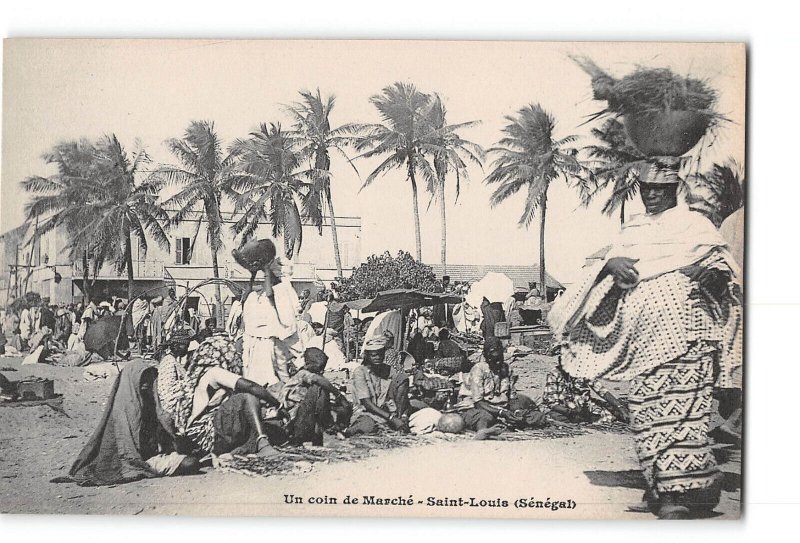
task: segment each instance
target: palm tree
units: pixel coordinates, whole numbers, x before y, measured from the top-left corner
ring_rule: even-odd
[[[31,177],[23,181],[23,189],[37,194],[28,205],[28,217],[37,219],[37,232],[41,234],[61,224],[65,225],[70,238],[67,247],[73,260],[80,256],[84,263],[84,293],[88,293],[88,254],[92,255],[95,278],[101,265],[109,259],[113,262],[117,273],[127,272],[128,300],[133,297],[134,274],[132,248],[134,241],[138,244],[140,255],[145,255],[148,248],[148,234],[164,249],[169,249],[169,242],[164,229],[168,220],[167,214],[158,204],[160,184],[153,180],[137,182],[141,166],[149,162],[149,157],[139,144],[132,160],[113,134],[92,144],[85,141],[62,144],[46,158],[59,166],[59,173],[49,178]],[[48,216],[43,225],[38,225],[38,218]]]
[[[687,201],[691,207],[702,212],[718,227],[731,214],[744,205],[744,168],[734,159],[730,158],[722,165],[714,163],[709,172],[688,176],[686,180],[687,190]]]
[[[90,166],[94,152],[93,145],[86,139],[60,143],[42,157],[45,162],[57,167],[57,173],[48,177],[34,176],[28,177],[21,183],[23,190],[35,194],[26,206],[26,222],[37,221],[36,234],[40,236],[63,224],[68,235],[69,258],[73,261],[81,260],[83,265],[83,289],[84,302],[90,293],[89,274],[90,248],[91,238],[79,240],[75,235],[90,219],[94,211],[92,201],[98,187],[90,180]],[[95,254],[96,270],[101,266],[103,254]]]
[[[114,260],[117,273],[127,270],[128,288],[128,301],[133,298],[134,271],[133,262],[133,242],[137,243],[140,257],[144,257],[148,249],[148,235],[164,250],[169,250],[170,244],[166,233],[169,217],[158,202],[161,184],[158,179],[150,178],[137,183],[141,167],[151,161],[142,147],[138,146],[131,160],[116,137],[112,134],[97,143],[98,167],[105,189],[101,194],[104,212],[94,218],[79,234],[93,235],[98,246],[105,247]]]
[[[589,190],[584,186],[583,194],[584,204],[588,205],[598,194],[609,186],[613,187],[611,195],[603,207],[603,212],[610,216],[616,209],[620,209],[620,222],[624,224],[625,216],[625,203],[633,198],[638,191],[640,173],[647,167],[646,157],[627,141],[623,123],[616,118],[612,117],[607,119],[600,128],[591,129],[592,135],[600,141],[600,145],[591,145],[584,147],[590,159],[589,166],[596,182]]]
[[[170,222],[176,224],[196,212],[201,211],[205,219],[207,239],[212,255],[213,277],[219,279],[219,267],[218,254],[223,246],[222,235],[223,221],[221,208],[225,199],[236,197],[231,186],[243,177],[237,169],[235,151],[225,152],[221,141],[215,130],[213,122],[205,121],[192,121],[187,128],[183,138],[172,138],[166,141],[167,147],[178,160],[180,164],[176,166],[163,165],[154,172],[154,176],[167,184],[173,184],[182,187],[179,192],[165,201],[164,208],[175,209]],[[222,322],[223,314],[220,285],[216,283],[217,322]],[[191,243],[192,251],[202,222],[199,221]]]
[[[464,122],[456,125],[448,126],[446,120],[447,111],[440,97],[436,95],[429,112],[429,122],[432,128],[440,136],[433,138],[432,152],[434,169],[436,176],[436,185],[427,187],[431,197],[431,203],[435,200],[439,201],[441,228],[441,263],[443,270],[443,274],[447,274],[446,194],[446,182],[447,174],[451,172],[455,173],[455,202],[460,194],[461,180],[468,180],[467,161],[471,161],[482,168],[485,157],[485,151],[480,145],[461,138],[455,131],[459,129],[472,127],[478,125],[479,121]]]
[[[490,206],[495,207],[523,188],[527,188],[527,195],[522,215],[519,221],[520,226],[529,227],[537,211],[540,219],[540,241],[539,245],[540,281],[542,291],[546,297],[545,248],[545,228],[548,188],[555,179],[562,178],[568,183],[586,179],[588,172],[576,157],[577,150],[566,147],[577,139],[573,135],[557,140],[553,137],[555,119],[539,105],[531,104],[520,109],[515,116],[505,116],[508,123],[503,130],[504,136],[489,152],[496,156],[486,183],[499,185],[490,197]]]
[[[283,236],[285,255],[290,258],[301,249],[303,235],[301,215],[296,199],[317,198],[319,194],[310,189],[309,181],[315,177],[323,177],[327,181],[328,177],[323,170],[301,170],[301,164],[309,157],[299,152],[298,140],[281,128],[280,124],[262,124],[259,130],[250,134],[249,138],[234,143],[242,176],[232,187],[237,191],[236,212],[243,215],[234,225],[234,231],[245,241],[251,237],[262,222],[272,223],[272,233],[274,237]],[[305,200],[304,208],[312,207]]]
[[[303,202],[303,216],[316,226],[321,236],[326,205],[330,221],[334,253],[337,272],[337,277],[342,278],[343,274],[334,207],[332,198],[330,165],[332,152],[340,153],[352,166],[352,161],[344,151],[345,147],[354,144],[355,140],[347,127],[330,128],[330,114],[335,104],[335,95],[330,95],[324,100],[318,88],[315,95],[307,91],[300,91],[302,100],[286,108],[293,120],[293,135],[297,140],[300,147],[298,154],[308,156],[315,171],[308,195]]]
[[[415,230],[416,259],[422,261],[421,233],[418,200],[417,174],[421,174],[429,187],[435,185],[436,174],[425,156],[426,151],[431,152],[433,145],[431,137],[439,135],[432,132],[428,117],[432,101],[430,95],[421,92],[412,84],[398,82],[384,88],[381,93],[371,97],[370,101],[377,109],[384,124],[350,125],[351,130],[359,132],[361,136],[354,147],[362,154],[357,158],[369,158],[384,155],[389,155],[366,179],[362,186],[362,190],[374,182],[378,177],[395,168],[405,168],[412,191],[412,200]]]

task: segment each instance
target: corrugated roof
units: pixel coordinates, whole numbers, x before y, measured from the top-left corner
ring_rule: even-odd
[[[503,273],[511,279],[516,287],[528,289],[528,282],[539,282],[539,265],[482,265],[460,264],[447,264],[447,271],[452,281],[463,281],[474,282],[480,280],[489,272]],[[564,288],[562,284],[546,273],[547,287],[557,289]],[[443,276],[441,264],[428,264],[432,269],[439,280]]]

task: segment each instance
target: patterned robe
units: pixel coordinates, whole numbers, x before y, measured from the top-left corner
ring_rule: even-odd
[[[707,227],[698,217],[682,215],[676,210],[662,226],[656,217],[648,226],[653,235],[642,238],[643,249],[631,256],[641,256],[640,282],[631,289],[619,288],[610,275],[598,280],[597,273],[606,262],[601,262],[586,278],[559,301],[551,314],[551,324],[562,342],[562,365],[569,374],[580,378],[630,381],[629,405],[637,452],[645,477],[653,493],[698,491],[719,485],[719,475],[708,438],[714,388],[740,388],[742,365],[742,311],[736,265],[710,221]],[[715,271],[728,280],[724,292],[711,295],[698,283],[681,270],[690,264]],[[621,251],[612,249],[610,255],[621,256]]]

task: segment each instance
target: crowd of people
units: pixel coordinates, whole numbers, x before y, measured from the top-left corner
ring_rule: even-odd
[[[140,403],[139,413],[152,412],[160,438],[155,446],[137,451],[151,472],[166,476],[195,471],[209,455],[238,454],[274,455],[281,445],[323,445],[327,439],[348,439],[355,436],[393,432],[422,434],[434,431],[472,432],[479,441],[512,429],[539,428],[549,425],[550,415],[575,418],[564,400],[541,404],[517,390],[517,376],[506,361],[504,343],[492,334],[487,336],[478,351],[471,354],[451,336],[452,314],[448,307],[434,307],[417,311],[405,330],[397,331],[394,311],[381,312],[371,323],[361,344],[360,364],[346,367],[346,381],[334,382],[325,375],[333,356],[342,356],[343,331],[354,325],[348,311],[343,312],[341,323],[330,315],[337,302],[332,290],[310,300],[310,292],[296,293],[289,280],[290,264],[277,257],[263,265],[263,280],[251,284],[234,302],[224,326],[215,327],[213,321],[199,331],[182,320],[167,325],[168,333],[153,343],[156,373],[136,396],[113,397],[107,406],[112,412],[115,401]],[[103,472],[92,465],[103,460],[85,451],[103,448],[90,442],[72,471],[73,477]],[[312,310],[312,304],[322,300],[330,306],[322,318]],[[150,374],[133,362],[122,370],[144,376]],[[149,324],[159,319],[157,303]],[[556,406],[563,404],[568,411],[557,413]],[[102,441],[103,431],[94,434]]]
[[[88,333],[105,318],[125,319],[122,329],[152,361],[135,361],[124,367],[119,383],[135,382],[131,388],[115,387],[101,426],[70,472],[75,479],[98,477],[97,463],[110,463],[102,451],[122,448],[101,446],[104,439],[119,440],[119,426],[107,434],[101,428],[113,423],[115,401],[133,403],[143,418],[151,417],[153,441],[134,446],[146,476],[195,472],[210,455],[237,454],[273,455],[283,444],[321,446],[329,439],[383,433],[472,432],[476,440],[488,439],[509,430],[544,427],[553,423],[625,423],[631,430],[647,486],[640,509],[665,518],[687,518],[713,509],[719,501],[722,479],[712,451],[711,418],[717,414],[726,422],[715,431],[735,440],[741,438],[742,294],[738,266],[727,242],[708,219],[678,203],[677,184],[657,178],[643,180],[640,189],[646,212],[631,217],[605,258],[585,268],[586,278],[548,302],[536,286],[504,303],[485,299],[478,310],[467,304],[381,312],[366,323],[358,322],[333,286],[313,297],[309,290],[297,294],[290,281],[291,264],[275,256],[253,271],[251,285],[233,301],[225,324],[180,312],[173,289],[163,298],[137,299],[129,309],[124,300],[93,301],[86,306],[54,307],[45,299],[12,304],[2,316],[4,350],[38,356],[84,349]],[[506,360],[505,343],[495,335],[498,323],[514,323],[523,307],[547,309],[535,321],[547,320],[554,336],[553,349],[559,360],[534,399],[518,391],[514,368]],[[620,401],[602,382],[619,381],[630,384],[627,401]],[[440,292],[467,295],[470,286],[442,279]],[[480,344],[474,354],[459,338],[480,331]],[[325,376],[331,366],[346,369],[345,383]]]
[[[65,355],[80,355],[81,359],[90,354],[85,345],[86,334],[91,326],[107,317],[123,318],[125,314],[125,301],[116,297],[108,300],[96,299],[85,305],[81,303],[56,305],[50,303],[50,299],[34,293],[29,294],[8,304],[6,308],[0,311],[0,354],[17,355],[25,356],[25,363],[36,363],[51,360],[55,357],[60,358]]]

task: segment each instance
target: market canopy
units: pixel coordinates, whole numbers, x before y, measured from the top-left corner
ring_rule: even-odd
[[[444,304],[458,304],[463,302],[463,298],[455,295],[435,293],[411,289],[393,289],[378,293],[371,303],[362,309],[366,312],[377,312],[400,309],[405,310],[437,305]]]
[[[345,306],[350,309],[360,311],[369,305],[374,299],[368,298],[362,298],[364,299],[359,299],[347,301],[339,301],[331,302],[330,307],[332,311],[339,311]]]

